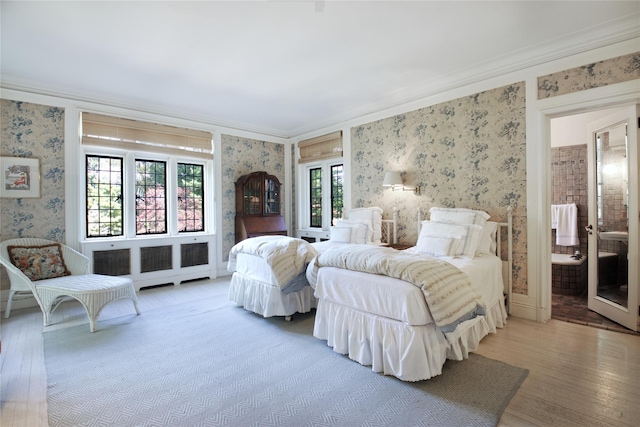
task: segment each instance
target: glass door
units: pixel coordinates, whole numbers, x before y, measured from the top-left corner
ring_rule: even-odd
[[[253,177],[246,181],[244,188],[244,215],[262,215],[261,200],[261,190],[260,181],[259,177]]]
[[[267,176],[265,179],[265,189],[264,187],[265,195],[265,209],[264,214],[269,214],[280,215],[280,193],[279,195],[280,186],[275,177]]]
[[[589,235],[589,269],[588,304],[589,308],[632,330],[638,330],[639,309],[638,298],[638,156],[637,130],[628,124],[636,123],[636,107],[623,114],[610,117],[591,126],[591,138],[589,162],[589,224],[587,228]]]

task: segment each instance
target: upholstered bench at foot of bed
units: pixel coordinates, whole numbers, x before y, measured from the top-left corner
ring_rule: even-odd
[[[44,326],[48,326],[50,322],[50,315],[55,309],[64,297],[68,296],[77,300],[83,305],[89,318],[91,332],[95,332],[97,328],[97,319],[104,307],[111,302],[123,298],[130,298],[133,302],[136,313],[140,314],[136,292],[131,279],[127,278],[94,274],[72,275],[34,282],[42,303],[44,316]]]

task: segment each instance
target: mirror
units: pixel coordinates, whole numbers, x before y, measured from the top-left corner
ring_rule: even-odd
[[[598,280],[597,295],[622,306],[627,307],[628,254],[628,202],[629,198],[628,181],[628,150],[626,130],[626,122],[614,125],[599,132],[596,137],[597,210],[598,224]]]

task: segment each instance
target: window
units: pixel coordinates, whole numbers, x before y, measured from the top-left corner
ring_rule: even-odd
[[[319,228],[327,231],[335,219],[342,218],[344,206],[344,170],[342,158],[342,131],[337,132],[298,142],[298,162],[302,188],[305,189],[298,200],[302,202],[299,219],[301,228]]]
[[[331,201],[332,223],[337,219],[343,218],[343,165],[341,164],[339,165],[331,165]]]
[[[307,168],[307,174],[309,186],[307,201],[305,209],[309,214],[307,226],[311,228],[317,228],[328,229],[335,220],[343,217],[343,201],[344,187],[343,185],[344,169],[342,164],[333,164],[329,162],[323,162],[326,164],[319,166],[315,166]]]
[[[83,112],[82,119],[83,133],[82,142],[86,160],[86,238],[120,236],[126,238],[161,234],[170,236],[186,232],[202,232],[206,230],[205,204],[208,194],[205,190],[205,177],[211,180],[212,154],[211,133]]]
[[[161,161],[145,160],[136,160],[136,184],[135,189],[136,221],[136,234],[157,234],[166,233],[167,229],[166,214],[166,163]]]
[[[86,199],[86,224],[88,237],[96,237],[119,236],[123,235],[123,159],[118,157],[100,156],[90,156],[86,157],[86,180],[87,184]]]
[[[195,164],[178,163],[178,230],[183,232],[204,231],[204,166]]]
[[[167,162],[163,161],[135,159],[135,235],[167,234],[167,207],[173,205],[177,212],[178,232],[193,232],[204,231],[204,164],[177,163],[177,199],[175,204],[167,203]],[[87,155],[87,219],[87,237],[103,237],[120,236],[124,235],[123,194],[127,194],[123,186],[124,158],[111,156]]]
[[[309,176],[310,186],[310,227],[322,227],[322,168],[314,168],[309,170],[310,178]]]

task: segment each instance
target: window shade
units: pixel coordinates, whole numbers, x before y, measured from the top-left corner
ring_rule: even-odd
[[[135,151],[144,151],[176,155],[180,155],[208,159],[213,159],[212,146],[212,134],[208,132],[188,129],[153,123],[114,117],[91,113],[82,113],[82,144],[89,145],[116,148]]]
[[[302,141],[300,141],[298,145],[299,149],[299,158],[298,163],[305,163],[333,158],[342,157],[343,153],[342,138],[342,131],[339,131],[326,135]]]

